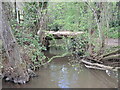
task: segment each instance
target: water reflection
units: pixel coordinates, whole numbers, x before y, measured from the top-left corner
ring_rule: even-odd
[[[69,88],[69,81],[68,77],[69,79],[68,74],[67,67],[64,66],[64,64],[62,68],[61,68],[59,81],[58,82],[58,86],[61,88]]]
[[[87,69],[83,67],[82,70],[82,71],[77,68],[77,70],[75,70],[75,68],[68,64],[68,57],[63,57],[65,58],[59,58],[53,59],[55,60],[51,62],[48,67],[44,68],[45,67],[41,68],[40,69],[38,72],[35,73],[38,73],[39,77],[33,78],[32,78],[30,82],[24,85],[20,85],[7,82],[9,83],[7,83],[3,81],[3,83],[2,83],[4,88],[113,88],[117,87],[117,80],[115,78],[111,78],[111,77],[107,75],[105,71],[101,71],[97,70]],[[79,70],[79,74],[78,72]]]

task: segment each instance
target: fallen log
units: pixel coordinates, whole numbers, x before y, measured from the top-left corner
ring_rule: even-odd
[[[40,30],[36,33],[41,37],[42,36],[49,38],[47,39],[51,39],[51,38],[47,36],[52,35],[57,39],[58,37],[58,39],[64,37],[72,37],[83,34],[85,32],[78,32],[64,31],[56,31],[58,32],[54,31],[44,31]],[[44,32],[44,36],[43,34]]]
[[[52,31],[46,31],[45,34],[48,35],[49,34],[59,36],[75,36],[85,33],[83,32],[77,32],[65,31],[56,31],[58,32]]]
[[[107,66],[102,64],[94,63],[92,63],[88,61],[82,59],[81,62],[84,63],[87,68],[99,69],[104,70],[109,70],[118,71],[116,70],[120,67],[116,67],[116,68],[111,66]]]
[[[85,65],[85,67],[89,68],[90,69],[95,69],[102,70],[106,70],[106,69],[94,66]]]

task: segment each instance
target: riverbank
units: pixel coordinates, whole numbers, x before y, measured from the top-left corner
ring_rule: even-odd
[[[46,56],[49,56],[50,59],[52,56],[49,55],[54,54],[55,55],[55,54],[58,54],[61,53],[62,54],[64,51],[61,52],[61,51],[59,51],[59,49],[53,49],[51,47],[50,52],[51,54],[49,54],[47,55],[45,54]],[[108,40],[108,44],[110,44],[111,40],[114,40],[112,46],[114,45],[117,46],[118,43],[118,41],[117,41],[118,39],[115,39],[115,40],[114,39],[110,39]],[[61,59],[61,64],[62,64],[62,61],[64,62],[63,60],[69,60],[67,58],[65,58],[64,57],[63,58],[61,57],[61,58],[55,58],[56,61],[57,61],[56,63],[58,62],[59,65],[59,61],[58,60],[60,60]],[[107,69],[104,69],[105,71],[100,71],[100,72],[105,72]],[[43,69],[41,66],[40,69],[41,70],[41,68]],[[82,60],[79,60],[79,61],[82,61]],[[87,68],[90,68],[90,67],[87,67]],[[59,71],[60,69],[56,71]],[[93,69],[90,69],[94,71]],[[97,69],[96,67],[95,69]],[[54,59],[53,62],[54,62]],[[48,64],[49,67],[49,64]],[[95,70],[98,71],[98,70]],[[57,59],[59,59],[57,60]],[[74,61],[76,61],[74,60]],[[44,72],[44,73],[46,73]],[[79,65],[80,65],[80,64]],[[98,65],[98,64],[97,64]],[[71,66],[70,66],[71,67]],[[64,69],[63,69],[64,70]],[[89,70],[89,69],[88,69]],[[100,69],[101,70],[101,69]],[[39,71],[38,71],[39,72]],[[41,71],[40,71],[41,72]],[[74,72],[73,73],[74,73]],[[33,79],[34,79],[34,78]]]
[[[117,87],[117,78],[113,77],[115,76],[110,76],[104,71],[94,70],[85,68],[85,67],[78,68],[76,67],[70,67],[72,66],[67,63],[69,62],[68,58],[73,58],[69,56],[61,58],[56,58],[50,62],[50,64],[44,67],[42,67],[36,72],[38,75],[38,77],[32,78],[28,83],[23,85],[15,84],[8,82],[4,82],[3,80],[3,88],[113,88]],[[53,55],[48,53],[46,54],[48,57],[52,57]]]

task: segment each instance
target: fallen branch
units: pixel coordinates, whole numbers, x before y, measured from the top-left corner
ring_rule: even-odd
[[[106,69],[94,66],[85,65],[85,67],[92,69],[104,70],[106,70]]]
[[[53,59],[61,57],[66,57],[64,56],[68,55],[68,53],[64,53],[64,54],[57,56],[59,55],[55,56],[54,56],[47,61],[46,63],[42,64],[43,65],[44,65],[51,62]]]
[[[119,55],[120,49],[118,49],[116,50],[106,54],[100,55],[102,56],[89,57],[87,58],[93,60],[97,62],[101,62],[105,60],[112,59],[120,59],[120,53]]]
[[[85,57],[89,60],[94,61],[98,63],[104,63],[102,61],[95,59],[91,57]]]
[[[103,58],[102,57],[102,61],[112,59],[120,59],[120,54],[115,54],[117,55],[113,55],[107,56]]]
[[[95,68],[93,69],[97,68],[95,69],[108,70],[112,70],[117,71],[117,69],[113,67],[104,65],[103,64],[93,63],[89,62],[85,60],[81,60],[82,64],[83,63],[88,65],[84,65],[88,68]]]
[[[103,55],[101,56],[105,57],[110,55],[117,54],[120,52],[120,49],[118,49],[114,51]]]

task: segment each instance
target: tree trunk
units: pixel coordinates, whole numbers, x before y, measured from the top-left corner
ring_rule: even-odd
[[[14,82],[15,83],[21,83],[21,84],[25,83],[29,80],[29,76],[27,70],[26,64],[25,61],[23,61],[19,51],[20,51],[18,47],[18,45],[12,32],[11,27],[10,27],[8,22],[7,19],[7,15],[5,13],[6,11],[5,6],[5,2],[3,3],[0,2],[0,12],[2,12],[2,25],[1,34],[0,32],[3,43],[3,45],[5,49],[7,56],[7,58],[8,66],[4,67],[4,71],[5,71],[3,74],[6,78],[7,76],[6,80],[9,80]]]
[[[92,50],[96,52],[95,55],[95,57],[101,55],[103,52],[104,54],[105,44],[105,37],[104,33],[105,23],[104,24],[105,20],[105,17],[104,19],[105,14],[106,14],[104,9],[105,7],[105,3],[101,2],[97,2],[95,7],[97,7],[97,9],[93,7],[95,6],[91,4],[86,2],[86,3],[93,13],[95,21],[96,21],[98,32],[98,36],[99,44],[97,45],[96,43],[96,46],[94,50]],[[91,37],[91,40],[94,40],[94,37]],[[92,31],[88,30],[91,31],[89,33]],[[96,51],[95,50],[96,48]]]
[[[37,34],[41,35],[40,36],[40,41],[42,44],[45,40],[44,41],[45,36],[46,24],[46,16],[47,12],[43,12],[43,9],[44,11],[47,7],[47,2],[39,2],[38,5],[38,15],[40,18],[38,21],[40,21],[36,24],[38,25],[38,30]],[[41,4],[41,7],[39,7],[40,6]]]
[[[17,19],[17,9],[16,4],[16,0],[15,0],[14,5],[15,15],[15,19]]]

